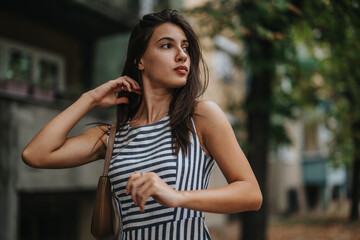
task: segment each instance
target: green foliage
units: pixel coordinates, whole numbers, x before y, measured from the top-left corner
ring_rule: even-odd
[[[292,87],[296,87],[294,64],[296,64],[296,50],[293,44],[293,37],[291,33],[291,22],[297,19],[300,15],[299,10],[287,0],[262,1],[258,0],[245,0],[241,1],[225,0],[207,2],[204,6],[191,10],[190,14],[195,15],[199,19],[202,33],[207,36],[213,37],[217,35],[224,35],[236,42],[245,42],[245,54],[239,56],[235,56],[236,60],[234,62],[239,64],[246,72],[249,79],[253,76],[261,74],[266,77],[262,81],[272,81],[276,79],[274,86],[273,96],[264,101],[259,101],[255,99],[244,104],[238,103],[232,103],[229,107],[230,111],[241,109],[248,113],[254,111],[269,112],[272,116],[272,123],[270,127],[272,146],[277,146],[281,144],[289,144],[290,140],[287,136],[283,124],[283,120],[287,118],[293,118],[296,111],[296,107],[295,100],[289,92],[285,92],[283,88],[278,87],[283,78],[290,79]],[[276,71],[279,65],[282,67],[283,71]],[[265,48],[268,54],[263,53]]]
[[[271,137],[277,144],[288,144],[288,140],[280,132],[282,120],[295,117],[302,109],[322,109],[323,121],[337,124],[326,124],[333,133],[333,141],[330,148],[332,152],[331,160],[335,163],[342,162],[350,165],[352,157],[355,153],[354,139],[360,139],[360,129],[354,128],[360,120],[360,93],[360,69],[357,65],[360,61],[360,0],[321,0],[317,1],[309,0],[294,1],[282,0],[265,1],[257,0],[221,0],[209,2],[202,7],[192,10],[193,14],[200,18],[202,29],[209,37],[221,34],[238,42],[243,41],[246,46],[244,55],[238,57],[237,61],[250,77],[258,72],[276,68],[276,79],[273,84],[273,96],[271,101],[251,103],[246,105],[232,104],[248,112],[257,109],[263,109],[271,112],[273,121],[272,136],[282,136],[278,139]],[[262,47],[266,41],[271,48],[273,59],[266,59]]]
[[[324,85],[322,89],[323,94],[318,94],[321,100],[330,103],[330,107],[327,113],[328,120],[337,124],[330,124],[328,128],[332,130],[334,138],[331,144],[331,160],[337,164],[340,162],[350,166],[358,149],[354,147],[354,142],[360,138],[360,129],[355,127],[360,121],[360,108],[358,107],[360,103],[360,71],[356,64],[360,61],[360,42],[357,40],[360,36],[360,2],[357,0],[345,0],[339,1],[333,0],[313,1],[307,0],[305,1],[299,1],[299,6],[302,10],[303,16],[302,20],[295,26],[300,40],[306,43],[307,48],[311,50],[318,48],[326,49],[328,52],[321,60],[317,59],[319,64],[316,68],[319,73],[324,79]]]

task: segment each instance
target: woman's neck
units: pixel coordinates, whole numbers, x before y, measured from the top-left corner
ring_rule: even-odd
[[[135,115],[131,120],[131,126],[138,126],[147,125],[158,121],[168,114],[169,110],[169,106],[173,96],[173,92],[168,90],[161,90],[145,92],[143,94],[143,100],[140,106],[138,111]]]

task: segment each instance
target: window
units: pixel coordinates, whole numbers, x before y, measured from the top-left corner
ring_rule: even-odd
[[[64,58],[57,54],[40,49],[31,47],[26,45],[5,39],[0,38],[0,79],[2,82],[7,81],[7,82],[24,83],[30,86],[35,87],[52,90],[58,92],[62,92],[64,88],[65,63]]]
[[[39,64],[39,76],[38,81],[39,79],[39,85],[43,86],[46,88],[54,88],[54,86],[58,81],[59,72],[59,68],[57,63],[53,61],[45,59],[40,59]]]
[[[214,65],[214,71],[221,81],[223,81],[227,83],[231,83],[233,81],[234,77],[234,72],[235,64],[233,58],[233,57],[238,56],[240,55],[242,51],[239,45],[235,43],[229,39],[222,36],[216,36],[214,40],[215,42],[216,49],[214,53],[213,63]]]
[[[33,59],[31,55],[31,54],[22,51],[15,48],[10,48],[9,51],[9,57],[8,68],[6,72],[6,77],[10,79],[15,79],[18,81],[22,82],[26,82],[27,80],[32,78],[32,71]]]
[[[317,151],[319,150],[318,137],[318,126],[317,122],[313,121],[308,121],[304,123],[304,150],[307,151]]]
[[[233,61],[231,55],[226,52],[222,50],[216,50],[214,53],[214,69],[216,74],[219,78],[221,80],[225,82],[230,83],[233,81],[233,72],[234,66]]]

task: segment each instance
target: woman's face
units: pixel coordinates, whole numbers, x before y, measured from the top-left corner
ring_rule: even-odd
[[[189,44],[183,30],[177,25],[170,23],[165,23],[157,27],[156,27],[150,40],[147,48],[138,65],[139,70],[141,70],[144,87],[151,87],[152,89],[161,88],[178,88],[185,85],[190,71],[190,58],[188,54],[188,50]]]

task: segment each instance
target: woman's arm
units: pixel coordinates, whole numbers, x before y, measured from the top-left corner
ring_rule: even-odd
[[[211,190],[190,191],[182,192],[183,199],[180,205],[184,207],[203,211],[221,213],[233,213],[252,210],[257,210],[261,207],[262,201],[262,195],[255,176],[247,159],[240,147],[237,141],[232,128],[224,113],[215,103],[208,101],[202,101],[196,107],[194,120],[196,125],[199,138],[204,149],[208,154],[214,158],[225,177],[228,183],[226,186]]]
[[[124,76],[115,80],[111,80],[95,89],[85,93],[74,103],[69,107],[58,115],[47,124],[40,131],[25,148],[22,154],[23,161],[31,166],[41,168],[62,168],[73,167],[85,164],[103,157],[106,149],[106,127],[94,127],[77,136],[69,138],[67,137],[70,131],[89,110],[96,106],[103,107],[107,107],[122,103],[128,103],[128,98],[117,98],[116,93],[122,91],[122,85],[125,91],[132,91],[139,94],[139,85],[129,77]]]
[[[173,207],[182,207],[202,211],[217,213],[234,213],[259,209],[262,203],[262,195],[256,179],[247,159],[243,153],[236,139],[231,126],[222,110],[214,103],[207,101],[202,101],[197,106],[195,110],[194,119],[200,141],[207,154],[215,158],[217,163],[228,182],[227,186],[209,190],[181,191],[176,191],[163,182],[155,173],[146,173],[142,174],[135,172],[129,179],[127,186],[127,194],[131,193],[135,204],[140,206],[141,211],[145,211],[144,206],[147,198],[151,196],[162,205]]]

